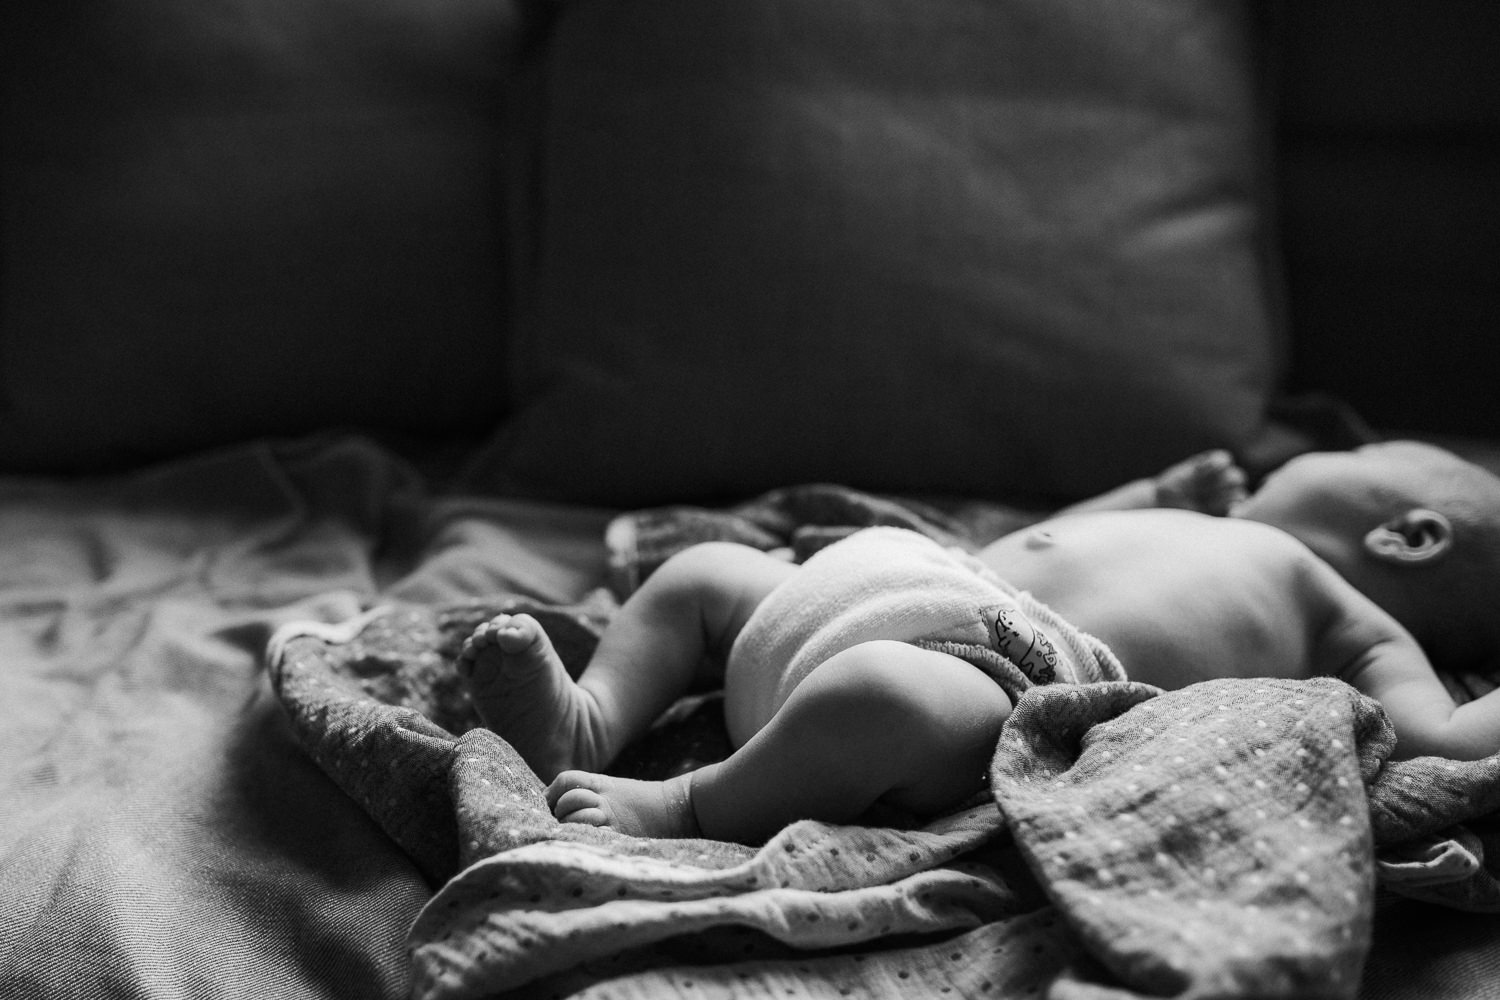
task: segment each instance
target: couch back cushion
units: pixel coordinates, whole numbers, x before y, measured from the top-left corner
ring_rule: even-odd
[[[1480,0],[1421,6],[1397,0],[1323,0],[1274,5],[1280,122],[1278,191],[1287,268],[1294,388],[1332,392],[1351,402],[1370,422],[1386,431],[1472,435],[1500,439],[1500,351],[1494,347],[1500,320],[1500,182],[1500,76],[1495,56],[1500,47],[1500,5]]]
[[[346,423],[427,432],[492,418],[500,412],[505,314],[500,96],[520,30],[516,0],[367,0],[125,0],[111,4],[18,0],[5,6],[3,50],[3,310],[0,314],[0,468],[91,469],[244,437]]]
[[[1239,446],[1256,433],[1276,370],[1278,346],[1264,285],[1258,181],[1257,96],[1245,12],[1237,3],[1118,3],[1113,0],[662,0],[649,4],[584,3],[565,6],[552,34],[540,137],[533,288],[511,367],[520,408],[476,469],[477,482],[541,496],[624,505],[738,495],[799,481],[833,480],[875,490],[1071,497],[1103,488],[1209,445]]]

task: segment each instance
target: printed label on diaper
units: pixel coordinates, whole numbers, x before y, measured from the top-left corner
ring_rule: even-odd
[[[1016,607],[998,608],[994,613],[993,628],[995,648],[1036,684],[1048,684],[1056,680],[1059,661],[1059,654],[1055,645],[1044,633],[1034,627],[1028,618]]]

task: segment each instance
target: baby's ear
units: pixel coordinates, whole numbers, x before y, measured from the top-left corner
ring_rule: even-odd
[[[1453,546],[1453,529],[1448,517],[1438,512],[1423,508],[1414,508],[1388,521],[1367,533],[1364,539],[1365,550],[1377,559],[1391,563],[1410,565],[1426,564],[1447,554]]]

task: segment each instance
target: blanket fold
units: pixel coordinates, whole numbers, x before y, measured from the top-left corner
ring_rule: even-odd
[[[1357,979],[1369,942],[1374,885],[1366,789],[1395,741],[1380,707],[1342,683],[1319,681],[1212,681],[1162,695],[1141,684],[1106,685],[1116,690],[1040,689],[1020,704],[996,755],[991,790],[1019,845],[1089,949],[1115,977],[1153,995],[1342,996]]]

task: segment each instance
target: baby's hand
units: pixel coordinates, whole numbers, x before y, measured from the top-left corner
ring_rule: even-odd
[[[1228,451],[1217,449],[1196,455],[1168,468],[1155,478],[1157,506],[1162,507],[1187,509],[1217,516],[1225,516],[1234,504],[1246,498],[1248,494],[1245,474]]]

